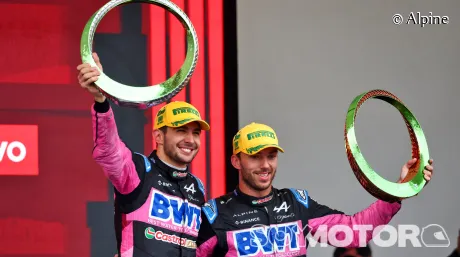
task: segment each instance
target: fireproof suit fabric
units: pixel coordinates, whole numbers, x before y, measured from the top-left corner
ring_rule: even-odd
[[[95,103],[92,108],[93,136],[94,141],[93,158],[102,168],[104,173],[114,186],[115,190],[115,215],[114,219],[117,238],[119,257],[152,257],[175,256],[194,257],[196,250],[196,240],[201,222],[201,207],[205,201],[205,191],[202,183],[187,170],[181,170],[173,168],[160,160],[154,150],[149,157],[131,151],[122,141],[119,137],[113,113],[107,100],[103,103]]]
[[[331,229],[335,224],[350,227],[353,232],[353,239],[349,247],[358,247],[360,236],[367,242],[372,239],[372,230],[367,230],[364,236],[359,234],[359,230],[353,229],[353,225],[369,225],[375,228],[380,225],[386,225],[401,208],[401,202],[390,203],[378,200],[362,211],[351,216],[318,203],[309,196],[307,190],[291,189],[273,189],[269,195],[263,198],[256,198],[243,194],[238,188],[233,192],[207,202],[202,208],[202,223],[197,242],[197,257],[223,256],[227,257],[260,256],[306,256],[308,244],[307,234],[318,237],[317,233],[325,232],[324,228]],[[337,240],[343,240],[346,234],[338,232]]]

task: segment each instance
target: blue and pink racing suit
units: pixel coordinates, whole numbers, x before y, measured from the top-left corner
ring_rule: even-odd
[[[346,239],[350,240],[346,247],[360,247],[360,239],[365,243],[372,239],[373,231],[377,226],[388,224],[392,218],[401,208],[401,202],[390,203],[378,200],[362,211],[351,216],[318,203],[311,198],[306,190],[292,189],[279,189],[273,188],[271,193],[265,197],[257,198],[246,195],[237,189],[233,192],[209,201],[202,207],[202,222],[197,242],[197,257],[223,256],[221,257],[268,256],[277,257],[307,256],[307,249],[309,242],[309,238],[317,239],[322,243],[336,244],[327,240],[335,237],[337,242],[346,242]],[[336,235],[327,236],[334,228],[339,231]],[[352,233],[345,234],[343,225],[349,228]],[[359,229],[354,225],[367,225],[367,229]],[[343,228],[335,227],[340,224]],[[345,238],[346,234],[352,238]]]
[[[131,151],[122,141],[119,137],[113,113],[109,104],[106,100],[104,103],[95,103],[92,109],[93,133],[94,141],[93,158],[102,168],[106,177],[110,180],[115,189],[115,217],[114,217],[119,257],[154,257],[175,256],[194,257],[196,250],[196,240],[201,222],[201,207],[205,200],[205,190],[200,180],[194,176],[187,170],[176,169],[160,160],[154,150],[148,157]]]

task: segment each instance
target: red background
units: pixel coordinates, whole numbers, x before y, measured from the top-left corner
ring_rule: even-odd
[[[92,140],[91,119],[88,112],[93,99],[78,86],[76,66],[81,62],[79,48],[81,32],[89,17],[107,1],[96,0],[63,1],[59,0],[13,0],[0,3],[0,98],[0,124],[33,124],[39,127],[39,176],[0,176],[0,194],[2,206],[0,210],[0,256],[15,256],[20,253],[29,256],[90,256],[91,245],[90,231],[87,225],[87,202],[108,200],[108,183],[102,172],[91,158]],[[204,112],[205,102],[209,104],[209,114],[212,131],[209,136],[211,156],[206,156],[206,151],[202,148],[192,168],[206,184],[206,158],[211,158],[212,177],[208,186],[212,197],[225,193],[223,82],[223,66],[222,5],[221,1],[208,1],[208,21],[203,20],[203,0],[192,0],[188,14],[197,31],[201,45],[205,36],[209,41],[209,56],[205,57],[201,53],[197,69],[191,83],[191,103]],[[164,22],[155,15],[164,11],[160,8],[144,5],[143,10],[143,31],[148,37],[148,69],[165,69],[162,60],[166,54],[170,54],[172,73],[181,66],[182,40],[170,40],[177,45],[171,46],[171,53],[164,52]],[[121,33],[120,10],[118,6],[106,15],[98,27],[97,33]],[[205,100],[204,85],[204,58],[209,59],[210,87],[209,98]],[[169,33],[172,38],[182,37],[181,28],[176,20],[172,19]],[[145,152],[151,152],[150,123],[146,128]],[[160,82],[163,78],[149,76],[149,83]],[[154,108],[145,112],[150,119],[159,108]],[[204,23],[209,24],[208,35],[204,34]],[[174,0],[179,6],[183,6],[183,0]],[[185,100],[182,93],[175,98]]]
[[[35,125],[0,125],[0,146],[3,141],[7,143],[5,150],[0,158],[0,175],[39,175],[38,158],[38,127]],[[23,160],[18,162],[14,162],[9,159],[7,151],[8,145],[16,141],[22,143],[25,148],[25,156]],[[19,149],[15,148],[13,151],[13,155],[17,156],[21,154]],[[0,148],[0,155],[3,153]]]

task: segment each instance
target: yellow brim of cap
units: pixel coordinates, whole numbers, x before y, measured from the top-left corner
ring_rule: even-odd
[[[184,125],[194,122],[198,122],[200,125],[201,129],[206,131],[210,130],[210,126],[206,121],[199,119],[193,119],[189,120],[190,121],[184,123],[183,125]]]
[[[241,151],[249,155],[253,155],[258,153],[263,150],[269,148],[276,148],[283,153],[284,153],[284,149],[280,147],[281,146],[274,144],[270,144],[272,145],[266,145],[263,147],[262,147],[256,151],[255,151],[250,154],[248,153],[244,150]]]
[[[206,131],[210,130],[210,127],[208,123],[203,120],[197,120],[197,121],[200,125],[202,130],[206,130]]]

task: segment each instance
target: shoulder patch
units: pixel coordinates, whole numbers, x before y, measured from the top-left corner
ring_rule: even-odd
[[[308,194],[307,190],[303,190],[299,189],[289,188],[289,189],[293,194],[298,202],[302,204],[307,208],[308,208]]]
[[[192,175],[192,177],[196,179],[198,184],[198,186],[200,190],[203,194],[204,197],[206,197],[206,192],[204,186],[202,182],[198,177],[191,173],[188,173]]]
[[[202,209],[208,219],[210,224],[214,224],[213,223],[217,217],[218,213],[217,212],[217,207],[215,199],[211,199],[202,206]]]
[[[145,165],[146,171],[147,173],[151,171],[151,164],[149,160],[145,155],[135,152],[135,154],[137,154],[143,157]]]

